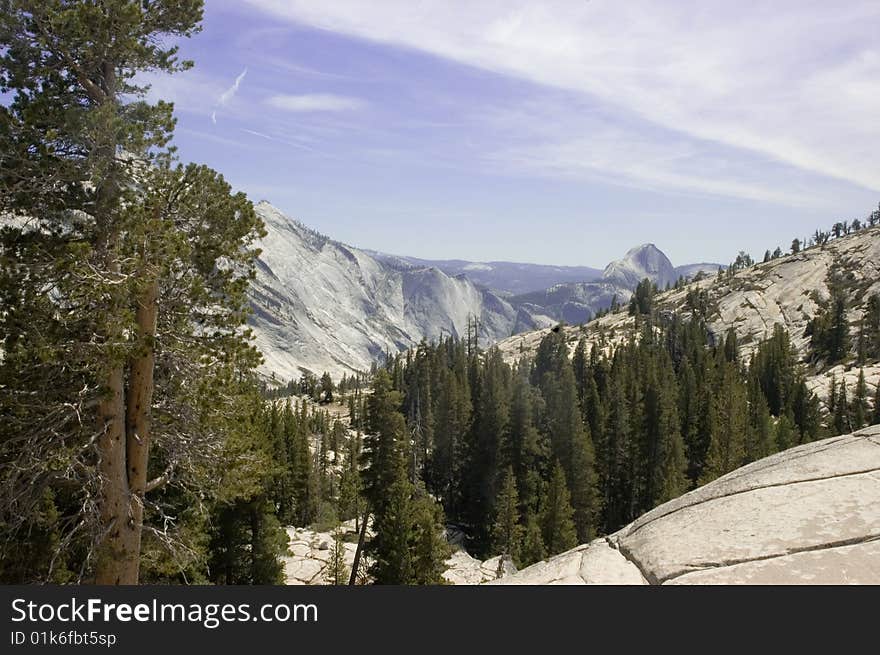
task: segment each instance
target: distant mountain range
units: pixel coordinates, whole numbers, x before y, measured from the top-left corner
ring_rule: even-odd
[[[691,276],[700,271],[718,271],[718,264],[698,264],[676,269],[656,246],[648,244],[632,249],[624,258],[608,265],[604,271],[587,267],[563,267],[505,262],[431,261],[362,250],[337,242],[302,225],[264,201],[255,206],[267,229],[257,267],[257,277],[251,289],[252,328],[265,360],[263,372],[281,381],[296,379],[305,371],[317,374],[327,371],[337,378],[357,370],[365,370],[387,352],[396,352],[445,335],[465,336],[469,321],[478,320],[480,342],[485,345],[516,334],[544,328],[562,320],[572,323],[585,322],[615,299],[626,303],[638,282],[647,277],[662,287],[675,282],[680,275]]]
[[[504,295],[518,295],[546,289],[559,284],[576,283],[595,280],[601,277],[602,271],[596,268],[575,266],[558,266],[494,261],[490,262],[474,262],[463,260],[428,260],[405,256],[392,255],[376,251],[365,251],[376,258],[398,269],[414,268],[436,268],[451,276],[463,275],[476,284]]]

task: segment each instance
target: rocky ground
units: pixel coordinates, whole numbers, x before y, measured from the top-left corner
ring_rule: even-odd
[[[498,584],[867,584],[880,585],[880,425],[856,433],[800,446],[748,465],[682,497],[658,507],[610,537],[600,539],[500,580]]]
[[[290,556],[284,558],[286,585],[317,585],[330,584],[326,578],[333,540],[333,532],[324,532],[303,528],[292,528],[288,528]],[[499,557],[481,561],[470,556],[461,546],[461,533],[453,528],[447,530],[447,536],[454,549],[453,555],[447,560],[448,568],[444,575],[447,582],[453,585],[476,585],[495,580],[504,576],[512,575],[516,570],[512,563]],[[356,549],[357,536],[353,520],[342,524],[341,529],[345,537],[345,562],[350,572]]]

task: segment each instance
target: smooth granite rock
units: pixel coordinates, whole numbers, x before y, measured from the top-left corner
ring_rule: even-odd
[[[880,425],[856,433],[800,446],[751,464],[649,512],[615,534],[546,561],[497,582],[501,584],[769,584],[880,584]]]

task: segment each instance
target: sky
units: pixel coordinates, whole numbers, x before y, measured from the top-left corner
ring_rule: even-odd
[[[207,0],[202,32],[180,44],[183,57],[195,60],[194,69],[172,76],[151,77],[150,97],[174,100],[178,119],[175,141],[182,160],[209,164],[255,202],[264,199],[311,227],[349,245],[432,259],[500,260],[601,267],[639,243],[654,242],[677,264],[699,261],[730,262],[741,249],[756,256],[838,221],[864,217],[880,203],[880,2],[860,1],[599,0],[536,2],[502,0]]]

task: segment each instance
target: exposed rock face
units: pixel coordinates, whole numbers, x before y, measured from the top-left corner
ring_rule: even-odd
[[[803,445],[745,466],[701,488],[652,510],[615,534],[536,565],[497,582],[507,584],[880,584],[880,425],[856,433]]]
[[[266,358],[263,372],[287,380],[298,378],[304,369],[318,375],[327,370],[336,378],[356,370],[366,370],[386,352],[396,352],[417,345],[422,339],[435,340],[442,335],[466,336],[468,320],[479,319],[484,344],[511,335],[518,320],[527,330],[543,326],[545,322],[523,322],[509,302],[461,277],[452,277],[435,268],[411,267],[401,270],[377,260],[363,251],[341,244],[310,230],[292,220],[266,202],[256,205],[257,214],[264,220],[268,234],[261,244],[262,252],[257,264],[257,277],[251,288],[251,303],[254,311],[251,321],[257,345]]]
[[[608,282],[617,284],[626,288],[633,289],[643,280],[647,278],[658,285],[661,289],[676,282],[678,276],[674,267],[666,255],[653,244],[645,244],[629,250],[624,258],[611,263],[607,266],[603,274],[603,279]]]
[[[442,575],[449,584],[456,585],[478,585],[504,578],[516,573],[516,567],[508,560],[497,556],[485,561],[476,560],[463,550],[456,550],[447,562],[447,571]]]

